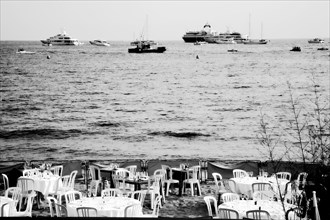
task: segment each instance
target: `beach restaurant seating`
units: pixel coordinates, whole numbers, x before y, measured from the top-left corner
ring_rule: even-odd
[[[289,181],[291,181],[291,173],[289,172],[278,172],[275,174],[278,179],[285,179]]]
[[[9,180],[7,175],[6,174],[2,174],[3,184],[4,185],[3,189],[4,191],[8,189],[9,187]]]
[[[217,195],[218,202],[220,202],[220,191],[221,183],[220,181],[222,178],[221,174],[216,172],[213,172],[212,175],[214,180],[216,193]]]
[[[121,197],[122,195],[122,194],[121,190],[120,190],[116,188],[107,188],[101,191],[101,197]]]
[[[221,196],[221,200],[223,203],[232,201],[236,200],[240,200],[240,196],[236,193],[223,193]]]
[[[140,201],[142,207],[143,207],[145,198],[146,196],[147,191],[145,190],[138,190],[131,193],[131,198],[135,199],[139,201]]]
[[[153,212],[150,214],[143,214],[142,218],[143,217],[145,217],[158,218],[159,214],[159,211],[161,206],[161,202],[162,196],[160,195],[158,195],[155,200],[154,205],[152,209],[153,209]]]
[[[76,209],[78,217],[97,217],[97,209],[92,207],[80,207],[76,208]]]
[[[55,198],[51,197],[46,197],[46,198],[48,202],[50,213],[50,217],[67,217],[67,211],[65,207],[65,206],[59,204],[57,200]]]
[[[218,217],[221,219],[239,219],[239,214],[236,210],[225,208],[220,208],[219,206],[218,211]]]
[[[267,211],[263,210],[248,210],[246,213],[246,217],[250,219],[257,220],[271,220],[270,214]]]
[[[207,206],[208,211],[208,215],[211,217],[217,217],[219,216],[218,211],[218,207],[217,203],[218,204],[216,199],[212,196],[206,196],[205,195],[204,200]],[[213,208],[214,206],[215,213],[213,214],[212,208],[212,202],[213,204]]]
[[[234,169],[233,172],[233,177],[236,178],[242,178],[247,177],[250,175],[244,170],[238,169]]]
[[[165,176],[164,187],[166,187],[165,194],[166,192],[166,196],[169,196],[169,192],[171,185],[173,188],[173,184],[179,184],[179,180],[175,179],[173,179],[173,171],[171,167],[166,165],[161,165],[162,169],[165,170]]]
[[[159,197],[161,190],[161,180],[162,176],[161,175],[157,175],[155,176],[149,177],[148,182],[148,188],[146,193],[147,195],[150,194],[151,206],[152,210],[154,208],[154,204],[157,194]]]
[[[199,166],[194,166],[188,169],[187,172],[187,176],[188,178],[183,181],[182,194],[185,191],[186,187],[186,185],[190,185],[191,193],[192,196],[194,196],[194,186],[197,185],[198,191],[199,196],[201,196],[200,178],[199,179],[200,170],[200,166],[198,165]]]
[[[78,191],[74,190],[69,191],[65,192],[65,198],[66,204],[76,201],[77,199],[81,199],[82,197],[82,193]]]
[[[55,175],[62,177],[63,171],[63,165],[56,165],[58,166],[54,166],[50,168],[51,172]]]
[[[254,182],[256,183],[252,183],[252,193],[256,192],[257,191],[273,191],[272,185],[268,182]]]

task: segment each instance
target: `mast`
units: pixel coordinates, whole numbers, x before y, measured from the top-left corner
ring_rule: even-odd
[[[251,36],[251,15],[249,12],[249,39]]]
[[[263,39],[263,23],[261,23],[261,39]]]

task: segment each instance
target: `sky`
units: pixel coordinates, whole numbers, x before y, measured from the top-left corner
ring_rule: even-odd
[[[145,1],[135,0],[114,1],[110,0],[96,1],[86,0],[82,1],[76,0],[55,1],[45,0],[32,1],[28,0],[0,0],[0,31],[0,40],[39,40],[48,38],[57,34],[64,30],[72,37],[82,41],[87,40],[101,39],[111,41],[128,41],[137,39],[142,33],[146,38],[156,40],[181,40],[185,32],[201,30],[205,23],[211,24],[212,30],[220,32],[237,31],[243,34],[250,34],[250,38],[281,39],[308,39],[317,37],[324,38],[329,38],[329,22],[330,0],[306,0],[302,1],[292,0],[279,1],[263,0],[252,1],[248,0],[238,0],[224,1],[220,0],[204,1],[149,0]]]

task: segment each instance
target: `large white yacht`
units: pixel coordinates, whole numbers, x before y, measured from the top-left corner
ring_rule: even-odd
[[[62,33],[58,34],[55,36],[49,38],[45,40],[41,40],[41,42],[45,45],[66,45],[64,46],[69,45],[77,46],[83,44],[76,39],[74,39],[70,36],[64,31]]]

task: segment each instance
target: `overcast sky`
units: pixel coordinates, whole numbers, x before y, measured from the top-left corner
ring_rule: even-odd
[[[70,1],[51,1],[47,0],[31,1],[27,0],[19,1],[0,0],[1,6],[1,25],[0,40],[41,40],[60,33],[63,29],[71,36],[80,40],[104,39],[111,41],[119,40],[128,41],[138,37],[145,28],[149,39],[160,40],[181,40],[184,33],[191,30],[200,30],[205,23],[209,23],[214,31],[223,32],[228,30],[241,32],[243,34],[249,34],[249,23],[251,38],[260,38],[262,32],[262,37],[267,39],[288,38],[312,38],[316,37],[329,38],[329,13],[330,7],[329,0],[318,1],[312,0],[299,1],[295,0],[277,1],[264,0],[254,1],[245,0],[217,1],[174,1],[156,0],[142,1],[138,0],[132,1],[112,1],[108,0],[100,1],[80,1],[76,0]]]

